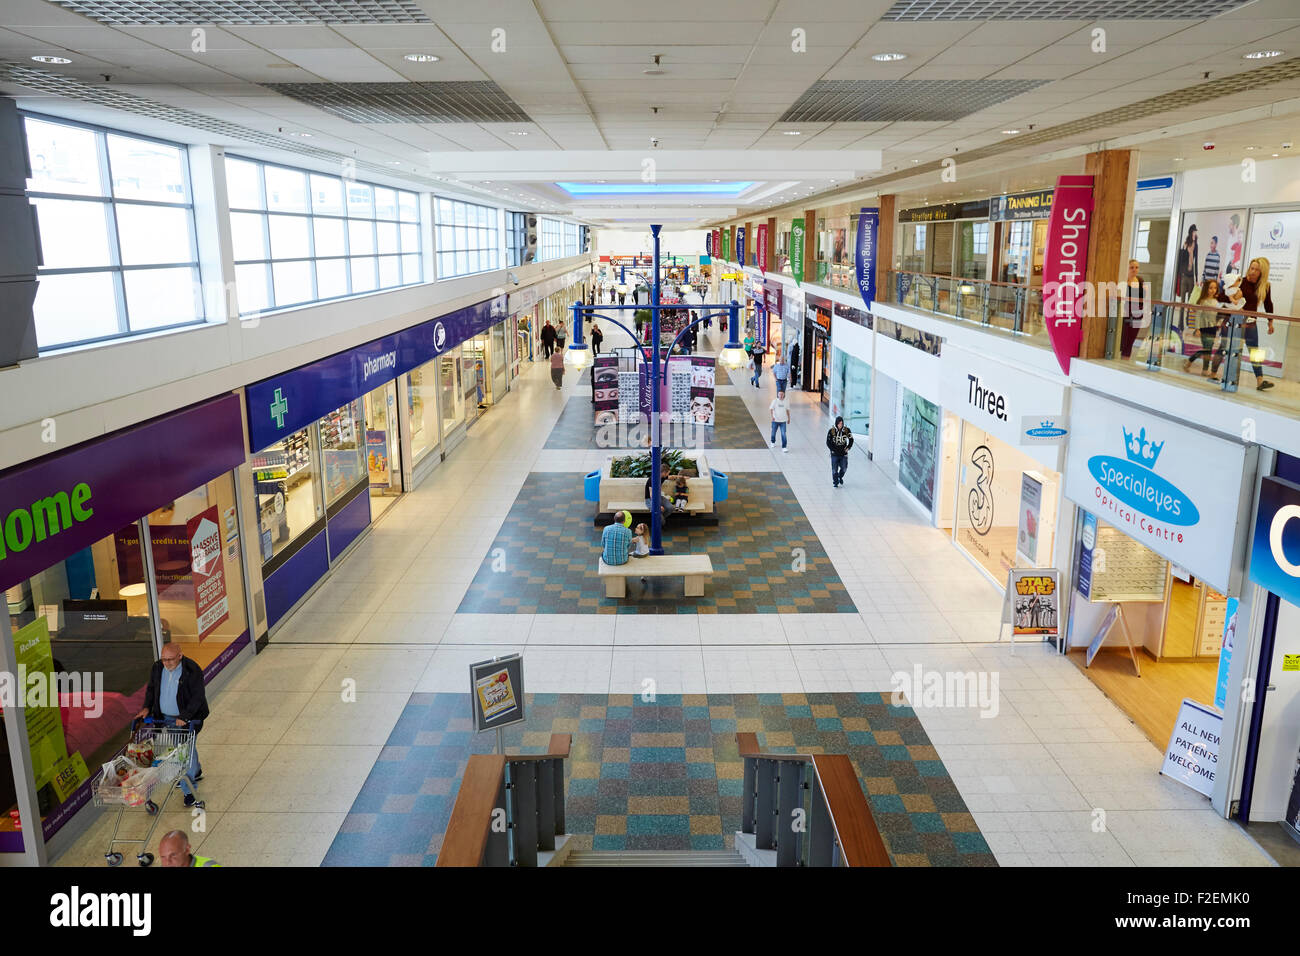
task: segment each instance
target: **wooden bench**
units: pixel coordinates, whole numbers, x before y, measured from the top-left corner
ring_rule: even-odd
[[[626,578],[631,577],[668,577],[683,576],[685,580],[685,596],[704,596],[704,579],[713,575],[712,559],[706,554],[685,554],[681,555],[653,555],[640,558],[630,557],[626,564],[614,566],[608,565],[601,558],[599,562],[598,575],[605,579],[606,597],[621,598],[626,596]]]

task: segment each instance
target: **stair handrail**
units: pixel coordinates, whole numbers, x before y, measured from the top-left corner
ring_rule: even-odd
[[[839,865],[851,867],[889,867],[893,864],[875,822],[851,759],[846,754],[796,754],[763,752],[759,747],[756,732],[736,733],[739,754],[744,762],[744,810],[742,816],[742,832],[759,836],[754,820],[756,807],[765,805],[758,788],[767,785],[772,788],[765,801],[771,802],[773,816],[780,815],[794,808],[777,806],[779,791],[786,789],[779,784],[760,779],[759,761],[802,764],[811,769],[811,779],[805,783],[799,773],[795,788],[812,790],[812,810],[806,825],[810,844],[809,865]],[[816,845],[824,840],[822,834],[812,832],[820,825],[822,812],[833,834],[834,849],[828,854],[819,854]],[[802,865],[802,850],[792,854],[778,851],[778,865]],[[800,795],[796,801],[802,806]],[[827,863],[820,862],[825,855]]]
[[[563,789],[563,763],[570,755],[572,734],[551,734],[547,752],[539,754],[476,754],[469,757],[453,809],[435,863],[436,867],[475,867],[489,865],[517,865],[536,860],[537,851],[553,849],[555,836],[564,834]],[[540,804],[549,808],[549,819],[544,820],[528,846],[516,844],[511,852],[506,836],[518,836],[524,822],[514,810],[519,800],[507,798],[512,786],[507,769],[533,772],[536,781],[548,771],[552,779],[546,785],[555,802],[548,804],[544,794]],[[504,812],[506,828],[493,830],[498,821],[498,811]],[[530,815],[538,814],[530,798],[525,804]]]

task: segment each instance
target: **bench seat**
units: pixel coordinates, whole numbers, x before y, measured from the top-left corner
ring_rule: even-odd
[[[626,564],[613,566],[607,564],[600,558],[598,565],[598,575],[605,580],[607,597],[617,598],[626,597],[626,578],[631,577],[684,577],[685,596],[704,596],[704,579],[713,575],[713,569],[710,556],[706,554],[683,554],[679,555],[653,555],[640,558],[631,557]]]

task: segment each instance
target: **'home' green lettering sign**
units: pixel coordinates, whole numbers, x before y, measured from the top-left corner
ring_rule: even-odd
[[[4,560],[10,552],[18,553],[26,550],[33,542],[37,543],[72,527],[73,523],[86,521],[94,515],[94,509],[88,506],[92,493],[89,485],[83,482],[74,486],[70,494],[62,491],[38,500],[28,508],[19,507],[5,516],[0,537],[0,560]]]

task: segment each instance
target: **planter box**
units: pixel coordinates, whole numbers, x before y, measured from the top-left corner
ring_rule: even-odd
[[[616,510],[610,504],[644,503],[645,478],[611,478],[612,463],[615,457],[626,457],[621,454],[608,457],[602,467],[599,483],[599,509],[604,512]],[[697,463],[699,471],[698,477],[688,478],[689,504],[686,511],[710,513],[714,512],[713,475],[708,466],[705,456],[702,452],[693,456]],[[672,486],[666,479],[663,485],[664,493],[672,497]]]

